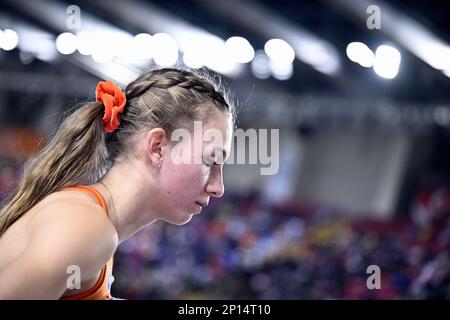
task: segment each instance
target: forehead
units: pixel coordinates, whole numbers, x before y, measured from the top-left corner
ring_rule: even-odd
[[[221,131],[225,133],[228,131],[231,135],[231,132],[233,128],[232,120],[232,116],[228,114],[226,114],[222,112],[216,112],[213,117],[211,117],[202,121],[203,129],[205,130],[212,129],[216,129]]]
[[[229,154],[229,151],[231,147],[233,128],[232,118],[231,115],[220,113],[220,115],[210,119],[203,123],[203,141],[204,145],[212,146],[216,149],[221,150],[225,155]]]

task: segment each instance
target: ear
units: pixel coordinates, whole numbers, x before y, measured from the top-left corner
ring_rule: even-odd
[[[165,130],[161,128],[154,128],[147,133],[146,138],[147,144],[146,153],[150,161],[153,166],[158,167],[162,160],[163,151],[168,144],[167,134]]]

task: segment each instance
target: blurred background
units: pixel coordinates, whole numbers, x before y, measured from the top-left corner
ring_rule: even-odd
[[[12,190],[20,177],[23,163],[39,149],[39,145],[55,128],[63,111],[80,102],[94,99],[94,90],[98,79],[111,79],[122,85],[134,79],[141,71],[154,66],[206,67],[219,73],[240,104],[238,127],[244,129],[279,129],[278,171],[272,175],[262,175],[260,169],[268,165],[260,159],[251,164],[226,164],[225,169],[225,196],[215,201],[187,225],[177,227],[157,222],[121,245],[115,257],[113,296],[132,299],[450,299],[450,19],[450,3],[446,1],[403,1],[327,0],[295,1],[147,0],[113,1],[2,0],[0,8],[0,201]],[[381,269],[381,289],[370,290],[366,284],[370,264]],[[235,146],[248,154],[250,146]]]

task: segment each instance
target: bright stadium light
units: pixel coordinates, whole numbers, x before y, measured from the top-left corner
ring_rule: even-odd
[[[384,78],[389,79],[393,79],[398,73],[401,60],[401,55],[399,51],[395,48],[387,45],[382,45],[377,48],[375,55],[375,59],[373,67],[377,75]]]
[[[225,43],[225,49],[228,55],[232,60],[233,62],[240,63],[247,63],[251,61],[254,57],[255,53],[253,48],[247,39],[240,37],[235,36],[229,38]]]
[[[134,53],[137,57],[144,59],[152,59],[154,55],[154,48],[155,46],[153,37],[149,34],[145,33],[142,33],[135,35],[132,41],[132,45]]]
[[[19,38],[18,33],[11,29],[5,29],[1,34],[0,41],[0,45],[3,50],[8,51],[12,50],[16,48],[19,42]]]
[[[183,63],[190,68],[194,68],[195,69],[200,68],[204,66],[204,62],[201,56],[202,55],[197,54],[197,50],[186,50],[183,54]]]
[[[95,33],[95,44],[91,54],[94,61],[102,64],[111,62],[115,58],[118,39],[117,34],[110,32],[103,32],[101,33]]]
[[[85,55],[91,55],[96,42],[93,33],[86,31],[81,31],[76,34],[77,42],[77,49],[80,54]]]
[[[280,64],[288,64],[293,62],[295,58],[295,53],[292,47],[285,41],[281,39],[272,39],[267,41],[264,47],[265,52],[270,59],[275,63]]]
[[[154,49],[154,59],[155,63],[163,67],[167,67],[175,65],[178,60],[178,46],[176,41],[169,34],[163,33],[158,33],[153,36],[154,44],[155,48]]]
[[[56,39],[56,48],[60,53],[64,55],[68,55],[73,53],[76,51],[77,47],[77,37],[73,34],[69,32],[67,32],[60,34]]]
[[[372,50],[365,44],[361,42],[352,42],[347,45],[346,52],[347,55],[350,60],[361,65],[362,66],[368,68],[373,66],[374,62],[375,56]]]

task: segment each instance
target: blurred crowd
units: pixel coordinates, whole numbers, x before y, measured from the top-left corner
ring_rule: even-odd
[[[184,226],[173,226],[158,222],[121,245],[117,254],[114,273],[117,277],[113,289],[113,294],[134,299],[450,299],[450,194],[448,188],[442,187],[434,192],[433,197],[439,197],[439,205],[432,200],[425,209],[419,198],[412,207],[412,218],[399,218],[386,220],[362,219],[344,213],[330,207],[301,206],[295,202],[276,206],[266,203],[257,195],[231,195],[214,204],[207,210]],[[369,290],[366,284],[370,274],[367,269],[371,264],[380,267],[381,288]],[[426,218],[416,218],[426,214]]]
[[[305,205],[293,201],[275,205],[266,201],[256,193],[244,195],[229,194],[218,200],[213,199],[209,207],[184,226],[173,226],[163,222],[157,222],[120,245],[115,257],[114,269],[115,281],[111,289],[114,296],[132,299],[450,299],[450,187],[442,185],[431,188],[427,187],[420,188],[408,214],[401,218],[382,220],[363,218],[340,211],[333,207]],[[3,159],[0,163],[0,200],[13,188],[20,174],[20,162]],[[371,274],[367,268],[373,264],[380,268],[381,289],[368,289],[367,280]]]

